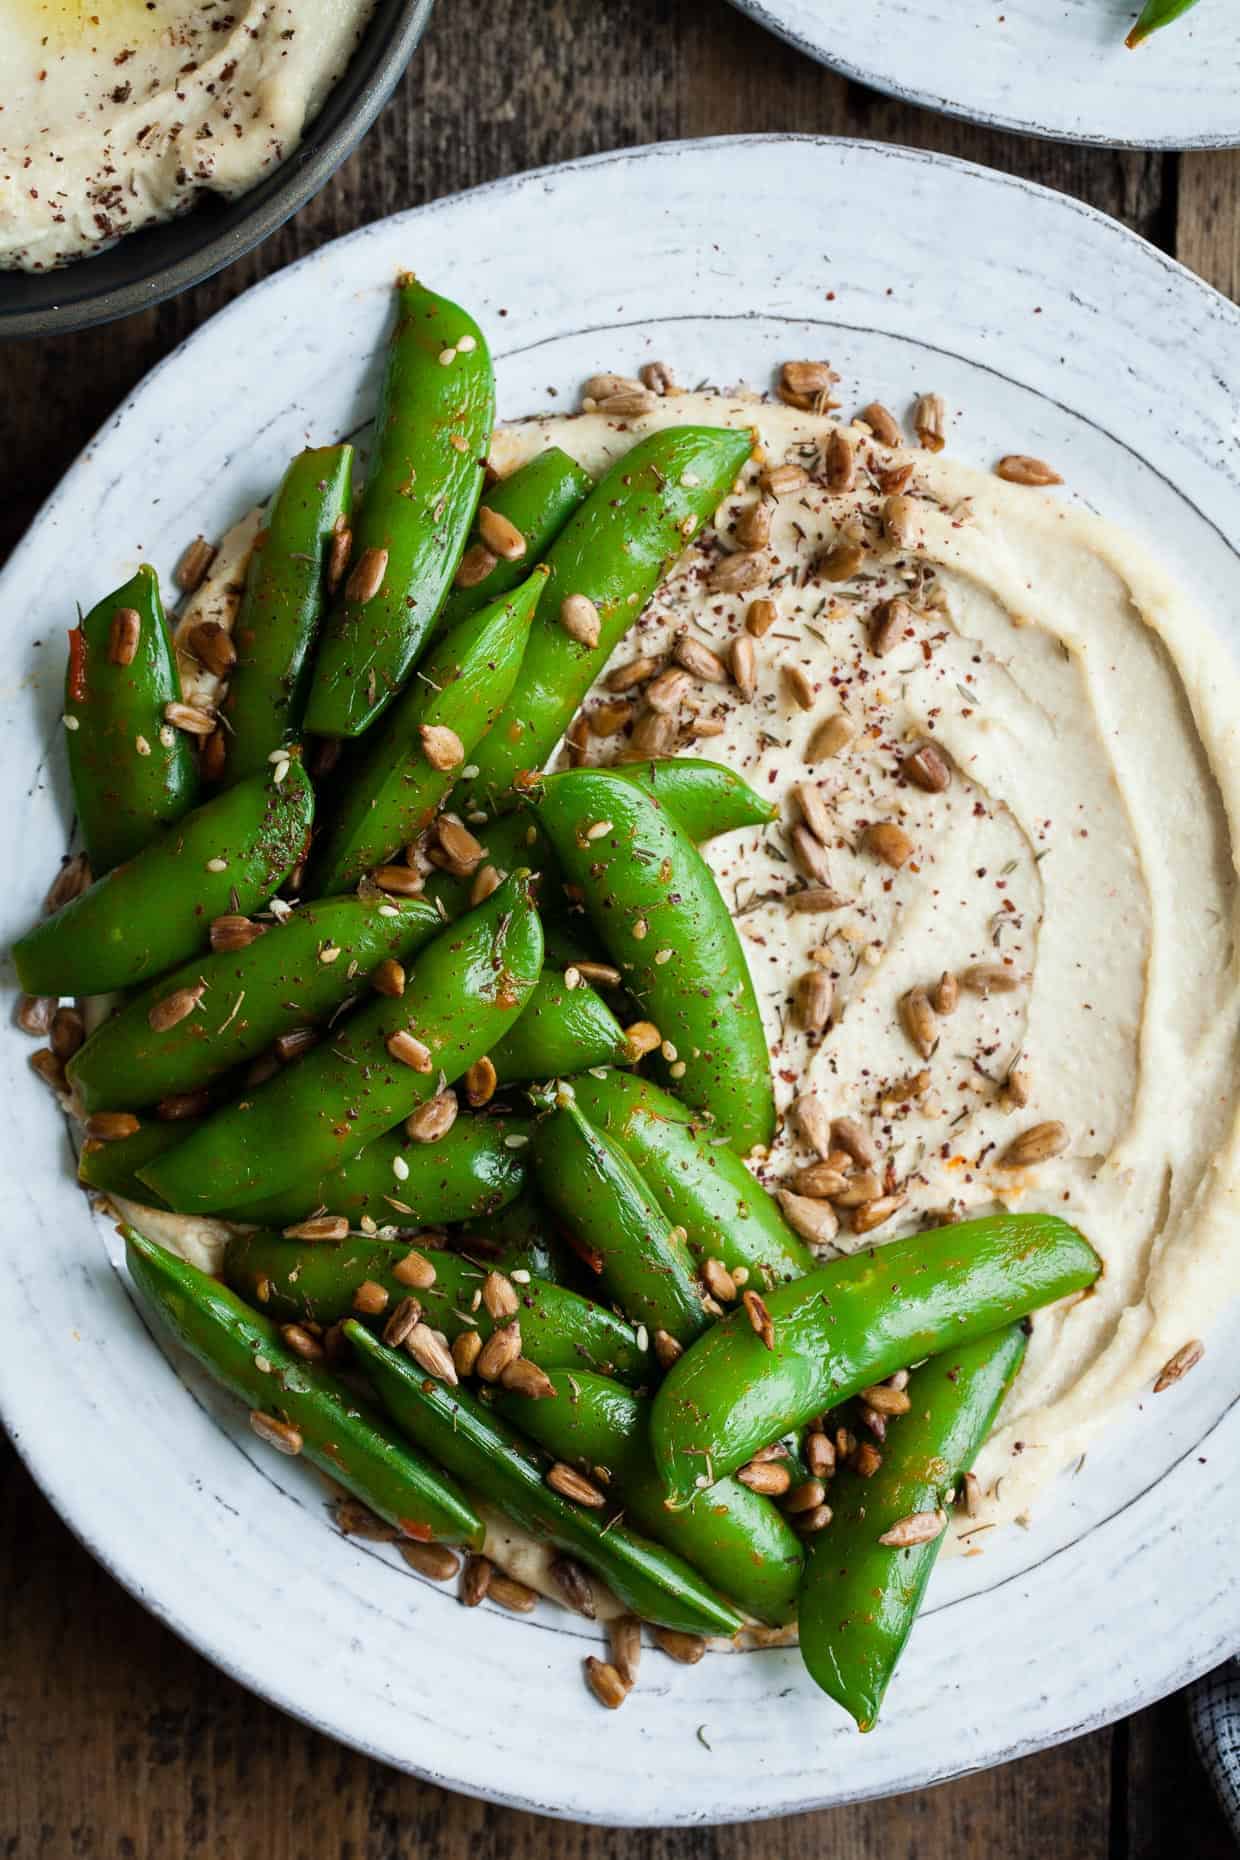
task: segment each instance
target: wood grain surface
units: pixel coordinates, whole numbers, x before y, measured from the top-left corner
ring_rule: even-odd
[[[105,1575],[58,1521],[8,1447],[0,1450],[0,1855],[18,1860],[426,1860],[811,1860],[971,1860],[975,1856],[1063,1860],[1222,1860],[1234,1850],[1192,1752],[1182,1700],[1171,1699],[1113,1729],[924,1794],[789,1820],[697,1832],[608,1833],[489,1808],[413,1781],[342,1749],[255,1699],[188,1650]],[[472,0],[443,0],[403,85],[360,150],[311,205],[256,253],[174,303],[97,331],[0,350],[0,557],[11,547],[77,451],[147,369],[248,284],[340,233],[392,211],[538,164],[659,139],[770,130],[860,136],[953,153],[1067,191],[1122,220],[1234,297],[1240,297],[1240,155],[1161,156],[1076,149],[973,129],[860,91],[796,55],[717,0],[520,0],[493,11]],[[812,236],[830,238],[831,200]],[[951,264],[951,228],[944,228],[943,263]],[[964,1664],[985,1650],[960,1648]]]

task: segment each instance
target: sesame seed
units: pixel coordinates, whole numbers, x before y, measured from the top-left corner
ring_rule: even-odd
[[[654,962],[658,965],[662,965],[668,962],[672,958],[674,951],[670,948],[665,947],[655,952],[654,957]]]
[[[273,780],[276,785],[282,784],[290,771],[290,760],[286,757],[276,764],[273,771]]]
[[[469,780],[476,778],[479,772],[479,765],[473,764],[467,764],[462,768],[461,773],[462,779]],[[487,815],[483,814],[479,818],[485,819]]]
[[[170,749],[176,741],[176,732],[170,724],[163,724],[159,732],[159,739],[162,746]]]
[[[379,905],[377,914],[384,917],[393,918],[400,915],[398,907],[389,904]]]
[[[220,857],[210,859],[206,863],[206,870],[215,873],[223,872],[227,869],[228,865],[227,859]]]
[[[135,747],[138,754],[145,757],[151,755],[151,747],[148,741],[143,735],[139,734],[135,740]]]
[[[677,1061],[669,1068],[670,1076],[677,1079],[681,1078],[685,1075],[687,1068],[685,1061]]]
[[[471,353],[477,348],[476,338],[468,333],[457,340],[456,348],[459,353]]]
[[[395,1177],[402,1181],[408,1179],[409,1173],[409,1165],[401,1155],[397,1154],[392,1159],[392,1170]]]
[[[74,716],[66,714],[62,719],[65,729],[75,733],[80,727],[80,720]]]
[[[450,366],[457,356],[457,351],[455,347],[447,347],[439,353],[438,360],[440,365],[445,367]]]
[[[531,1273],[526,1269],[518,1268],[511,1271],[507,1276],[516,1283],[526,1284],[530,1282],[531,1278]]]
[[[678,1053],[674,1044],[670,1041],[666,1040],[662,1042],[660,1050],[663,1058],[669,1062],[677,1061]]]
[[[504,1138],[504,1146],[511,1149],[517,1149],[525,1146],[528,1142],[528,1137],[523,1134],[511,1134]]]
[[[286,748],[281,747],[269,753],[267,760],[270,764],[275,764],[283,760],[287,759],[288,752]]]

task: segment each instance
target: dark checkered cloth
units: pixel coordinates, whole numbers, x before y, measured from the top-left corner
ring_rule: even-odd
[[[1189,1691],[1189,1711],[1194,1735],[1201,1759],[1236,1838],[1240,1842],[1240,1658],[1236,1658],[1199,1681]]]

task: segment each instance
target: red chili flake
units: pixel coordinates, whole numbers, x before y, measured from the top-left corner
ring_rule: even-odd
[[[69,630],[69,659],[68,690],[70,698],[76,703],[85,703],[87,699],[87,661],[85,636],[81,626]]]

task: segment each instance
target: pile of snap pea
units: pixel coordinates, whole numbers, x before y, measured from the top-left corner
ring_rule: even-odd
[[[698,843],[718,833],[768,824],[774,811],[726,768],[687,759],[543,772],[582,698],[685,544],[705,526],[749,456],[747,432],[673,425],[636,441],[597,483],[554,446],[499,483],[486,483],[495,389],[486,339],[464,310],[402,277],[365,487],[354,509],[350,447],[316,447],[293,460],[264,518],[233,627],[191,626],[184,645],[219,684],[213,704],[186,703],[153,572],[143,568],[71,632],[64,717],[82,846],[56,883],[53,909],[14,946],[23,1027],[51,1035],[35,1065],[83,1121],[80,1179],[121,1206],[131,1279],[188,1350],[250,1409],[251,1426],[271,1448],[309,1457],[429,1574],[445,1576],[467,1552],[466,1600],[486,1588],[484,1504],[552,1547],[564,1596],[593,1615],[596,1577],[625,1609],[614,1662],[586,1662],[595,1696],[614,1707],[634,1682],[634,1622],[650,1623],[683,1659],[710,1637],[798,1622],[807,1669],[865,1728],[874,1722],[966,1475],[1020,1364],[1033,1311],[1093,1285],[1100,1264],[1085,1239],[1057,1217],[1005,1215],[925,1233],[821,1263],[744,1162],[778,1127],[766,1041],[742,946]],[[143,1209],[230,1223],[220,1277],[207,1276],[143,1233]]]

